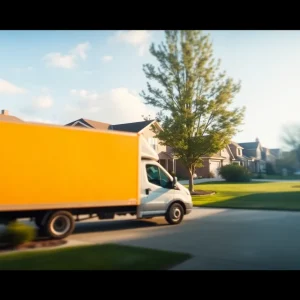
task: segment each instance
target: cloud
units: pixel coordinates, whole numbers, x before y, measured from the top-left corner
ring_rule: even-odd
[[[53,102],[54,102],[52,97],[48,95],[45,95],[41,96],[37,97],[37,98],[34,102],[34,106],[37,108],[48,109],[46,108],[51,108],[53,106]]]
[[[104,56],[100,59],[104,62],[108,62],[112,60],[114,58],[111,56]]]
[[[79,56],[81,59],[85,60],[87,57],[87,53],[86,53],[90,47],[90,46],[89,42],[85,42],[85,43],[78,44],[72,52],[73,52],[75,56]]]
[[[30,72],[34,70],[34,68],[30,66],[23,68],[13,68],[12,71],[19,72],[19,73],[22,72]]]
[[[69,54],[65,54],[65,55],[58,52],[54,52],[46,54],[43,59],[46,63],[47,66],[52,67],[63,68],[68,69],[72,69],[77,66],[77,62],[79,58],[83,60],[86,60],[87,56],[87,52],[90,46],[90,45],[87,41],[86,43],[78,44],[75,48],[71,50]]]
[[[148,115],[155,116],[155,112],[149,107],[145,105],[140,97],[126,88],[116,88],[104,93],[98,93],[94,91],[83,90],[71,90],[70,93],[76,100],[71,102],[64,108],[68,119],[64,121],[68,122],[80,118],[87,118],[113,124],[130,122],[141,121],[143,120],[142,115]]]
[[[26,93],[26,90],[22,88],[18,87],[15,85],[5,80],[0,78],[0,94],[22,94]]]
[[[39,97],[34,98],[30,104],[25,106],[22,109],[21,107],[21,112],[25,114],[25,115],[29,117],[39,114],[43,111],[47,111],[53,106],[54,102],[53,98],[48,94],[44,94],[46,95],[37,96]]]
[[[146,52],[149,46],[151,35],[150,31],[144,30],[131,30],[127,31],[118,31],[112,39],[118,42],[121,42],[132,45],[138,49],[138,54],[139,56],[143,56]]]
[[[60,68],[71,69],[75,67],[76,66],[75,59],[76,61],[76,56],[74,55],[63,55],[60,53],[49,53],[44,57],[44,61],[46,61],[47,66],[52,67],[56,67]]]

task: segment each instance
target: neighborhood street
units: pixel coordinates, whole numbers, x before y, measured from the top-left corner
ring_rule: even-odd
[[[162,217],[151,220],[140,221],[127,217],[121,217],[117,220],[111,221],[88,221],[77,224],[75,233],[68,240],[84,243],[114,243],[191,253],[195,257],[174,269],[196,269],[200,270],[249,269],[300,269],[300,213],[296,212],[260,211],[253,210],[195,208],[191,215],[179,226],[168,226]]]
[[[174,268],[174,270],[294,270],[300,269],[300,212],[269,211],[259,210],[227,209],[194,208],[193,212],[187,216],[181,225],[173,226],[167,224],[163,218],[157,218],[146,220],[137,220],[133,217],[118,217],[114,220],[101,221],[97,219],[93,219],[76,223],[76,230],[68,239],[71,246],[91,244],[115,243],[171,251],[183,252],[192,254],[193,258]],[[30,221],[22,220],[27,223]]]

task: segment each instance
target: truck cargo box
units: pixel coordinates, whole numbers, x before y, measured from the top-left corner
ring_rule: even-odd
[[[1,140],[0,155],[1,159],[0,176],[0,211],[45,209],[78,207],[117,206],[140,205],[139,177],[139,166],[142,148],[147,158],[147,148],[141,146],[140,135],[121,132],[88,129],[41,124],[0,122],[0,134]],[[155,152],[151,152],[155,158]]]

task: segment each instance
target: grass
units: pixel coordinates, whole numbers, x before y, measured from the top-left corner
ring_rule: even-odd
[[[216,195],[204,196],[193,196],[193,202],[195,206],[205,207],[226,208],[262,209],[277,210],[300,210],[300,182],[262,182],[240,183],[233,184],[224,182],[211,182],[209,183],[204,183],[195,185],[195,190],[199,189],[216,191]]]
[[[24,252],[19,252],[0,255],[0,270],[166,270],[190,258],[190,254],[163,251],[112,244],[107,244],[103,245],[98,245],[74,247],[69,247],[60,249]]]

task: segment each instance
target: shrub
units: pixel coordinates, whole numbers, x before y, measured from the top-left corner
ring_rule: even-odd
[[[36,235],[36,230],[34,227],[15,221],[11,221],[7,226],[5,230],[1,236],[0,241],[11,246],[15,247],[24,243],[29,242],[35,239]]]
[[[268,175],[272,175],[276,174],[274,166],[269,162],[267,162],[266,165],[266,174]]]
[[[245,167],[235,164],[232,164],[228,165],[221,167],[219,173],[223,179],[224,179],[228,182],[247,182],[251,181],[251,174]]]
[[[265,179],[266,178],[265,174],[264,174],[261,172],[259,172],[256,177],[256,179]]]
[[[215,178],[215,174],[211,171],[209,173],[209,178]]]

